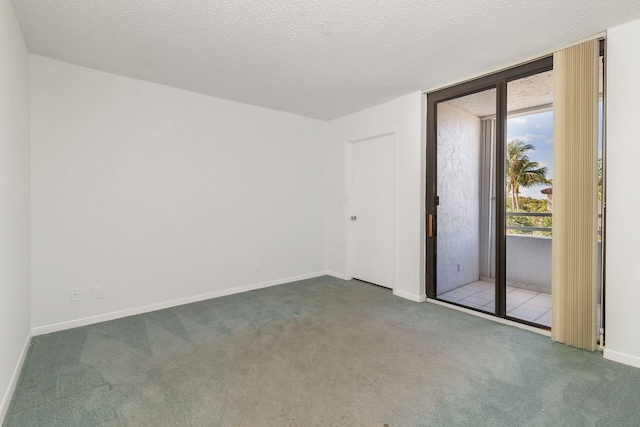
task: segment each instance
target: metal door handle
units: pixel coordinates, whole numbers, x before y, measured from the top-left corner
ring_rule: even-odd
[[[428,237],[432,237],[433,235],[433,215],[431,214],[429,214],[428,219]]]

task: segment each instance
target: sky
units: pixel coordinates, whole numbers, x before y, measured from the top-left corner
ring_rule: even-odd
[[[553,179],[553,111],[544,112],[526,115],[507,119],[507,143],[517,138],[534,146],[534,150],[528,153],[531,160],[536,161],[542,166],[547,167],[547,179]],[[538,199],[546,199],[546,195],[540,193],[541,190],[549,186],[544,185],[527,188],[520,188],[520,195],[524,197],[530,197]],[[601,157],[602,137],[602,102],[599,102],[599,157]]]
[[[527,152],[530,160],[538,162],[540,166],[547,168],[547,179],[553,178],[553,111],[546,112],[526,115],[507,119],[507,142],[518,139],[534,146],[534,150]],[[548,186],[546,185],[527,188],[520,187],[520,195],[524,197],[530,197],[538,199],[546,199],[546,195],[539,192]]]

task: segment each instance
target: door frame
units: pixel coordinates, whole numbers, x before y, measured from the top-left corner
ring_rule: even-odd
[[[426,193],[425,204],[426,254],[425,291],[428,299],[437,299],[437,205],[436,201],[437,191],[437,103],[491,89],[496,89],[496,186],[495,190],[496,200],[495,239],[496,250],[495,257],[495,297],[496,307],[492,315],[506,319],[506,211],[505,200],[506,196],[505,179],[505,160],[507,105],[507,82],[519,79],[553,69],[553,55],[542,58],[489,75],[478,78],[432,92],[427,93],[426,146]],[[508,319],[536,326],[532,323],[513,318]]]
[[[361,143],[388,136],[392,136],[393,150],[394,154],[393,163],[394,175],[393,192],[393,201],[392,230],[393,238],[392,281],[392,291],[395,292],[397,285],[397,254],[398,250],[397,227],[398,197],[399,168],[398,163],[399,155],[398,133],[397,129],[379,132],[362,137],[346,139],[344,143],[345,155],[345,188],[344,211],[345,241],[345,245],[344,270],[345,280],[349,280],[353,279],[352,273],[353,269],[352,261],[353,259],[353,226],[350,217],[354,215],[352,199],[353,197],[353,144],[357,143]]]

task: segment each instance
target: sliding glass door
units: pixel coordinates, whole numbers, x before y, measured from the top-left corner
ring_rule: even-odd
[[[496,88],[492,88],[448,100],[436,104],[437,136],[437,204],[436,209],[437,227],[436,252],[438,256],[435,265],[438,280],[435,294],[439,299],[495,314],[495,241],[494,237],[495,209],[495,142]]]
[[[550,57],[503,72],[428,94],[427,99],[427,296],[475,310],[543,327],[550,326],[550,308],[545,308],[546,273],[550,292],[550,237],[544,234],[550,227],[550,213],[547,209],[545,189],[549,186],[551,175],[542,160],[536,163],[535,153],[546,147],[535,148],[532,139],[543,138],[545,144],[552,144],[552,135],[525,131],[527,117],[548,112],[552,104],[552,58]],[[514,177],[514,173],[519,167],[521,175]],[[514,161],[513,151],[520,151]],[[533,172],[539,173],[537,182]]]

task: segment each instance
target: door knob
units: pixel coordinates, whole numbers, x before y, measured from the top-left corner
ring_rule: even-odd
[[[351,216],[351,221],[354,221],[358,218],[356,216]]]

